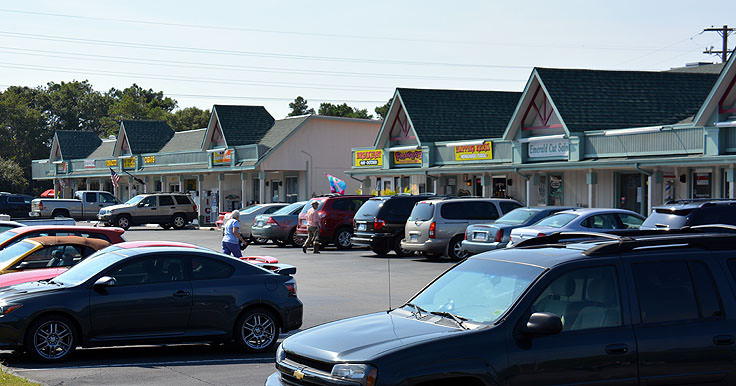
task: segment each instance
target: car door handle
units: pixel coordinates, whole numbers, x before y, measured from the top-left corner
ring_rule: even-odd
[[[733,335],[718,335],[713,338],[714,345],[733,345],[736,341]]]
[[[190,295],[190,292],[182,290],[178,290],[180,291],[176,291],[173,295],[175,297],[185,297]]]
[[[624,344],[612,344],[605,347],[605,351],[609,354],[614,355],[618,355],[628,353],[629,349],[628,345]]]

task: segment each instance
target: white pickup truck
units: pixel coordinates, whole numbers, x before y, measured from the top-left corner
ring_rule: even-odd
[[[31,204],[31,209],[30,216],[38,218],[70,217],[79,220],[96,220],[99,209],[120,203],[111,193],[104,191],[77,191],[75,194],[75,199],[34,199]]]

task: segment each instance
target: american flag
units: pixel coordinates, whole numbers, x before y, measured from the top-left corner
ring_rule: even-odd
[[[120,178],[118,174],[111,168],[110,167],[111,175],[111,180],[114,187],[116,188],[118,187],[118,183]]]

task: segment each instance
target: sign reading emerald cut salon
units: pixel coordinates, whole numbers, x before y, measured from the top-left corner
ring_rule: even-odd
[[[383,165],[383,150],[356,150],[355,152],[354,167],[379,167]]]
[[[537,141],[528,143],[528,154],[529,158],[563,157],[567,157],[569,153],[569,139],[554,139],[556,140]]]
[[[459,161],[491,160],[493,158],[492,151],[492,145],[491,141],[487,141],[483,143],[475,145],[468,145],[454,146],[455,160]]]
[[[422,150],[403,150],[401,151],[393,151],[393,160],[395,165],[396,165],[422,164]]]

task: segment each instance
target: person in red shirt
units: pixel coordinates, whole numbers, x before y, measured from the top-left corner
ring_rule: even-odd
[[[311,206],[312,206],[306,213],[308,236],[302,248],[303,252],[307,254],[307,249],[311,244],[313,247],[313,253],[319,254],[319,216],[318,211],[319,201],[312,201]]]

